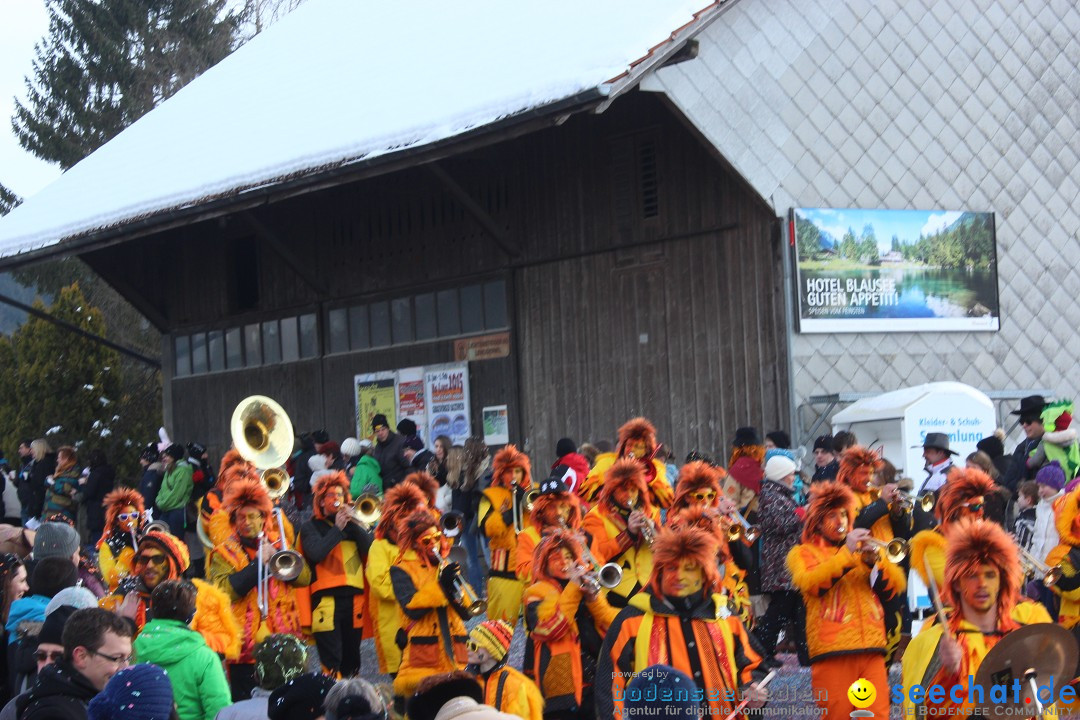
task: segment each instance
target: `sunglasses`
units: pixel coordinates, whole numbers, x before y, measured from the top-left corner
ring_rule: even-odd
[[[39,650],[34,653],[34,658],[39,662],[46,662],[53,663],[57,662],[63,658],[63,651],[43,651]]]
[[[150,564],[156,567],[163,567],[167,562],[167,557],[162,554],[157,555],[141,555],[136,558],[134,563],[135,567],[141,567]]]
[[[973,503],[964,503],[961,507],[965,508],[973,512],[978,512],[982,510],[985,504],[981,502],[975,502]]]
[[[467,650],[471,652],[478,652],[480,648],[476,642],[469,640],[466,644]]]
[[[710,501],[716,498],[716,493],[713,491],[705,491],[703,492],[695,492],[691,494],[691,497],[698,501]]]
[[[1021,425],[1025,426],[1029,425],[1034,424],[1041,420],[1038,418],[1021,418],[1019,422]]]
[[[120,521],[134,520],[139,518],[139,513],[121,513],[117,516]]]

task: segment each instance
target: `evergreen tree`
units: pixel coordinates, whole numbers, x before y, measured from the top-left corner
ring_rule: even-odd
[[[46,0],[50,19],[49,34],[35,47],[34,78],[26,78],[28,97],[26,105],[17,100],[12,125],[21,145],[33,154],[68,169],[183,86],[228,55],[235,45],[242,16],[226,8],[227,0]]]
[[[4,216],[21,203],[22,199],[18,197],[15,193],[1,183],[0,184],[0,216]]]

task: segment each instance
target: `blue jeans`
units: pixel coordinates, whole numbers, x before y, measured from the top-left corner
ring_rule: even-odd
[[[484,564],[479,551],[478,532],[474,522],[467,529],[463,531],[461,539],[467,553],[469,560],[467,573],[469,583],[480,595],[485,595],[484,572]]]

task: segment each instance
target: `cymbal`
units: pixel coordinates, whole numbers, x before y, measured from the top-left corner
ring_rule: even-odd
[[[1008,712],[988,708],[1011,707],[1029,712],[1035,707],[1030,684],[1023,682],[1029,670],[1035,672],[1036,685],[1049,687],[1052,678],[1055,685],[1054,693],[1072,680],[1077,666],[1078,652],[1077,640],[1069,630],[1052,623],[1040,623],[1024,626],[1005,635],[987,654],[980,665],[974,681],[983,688],[983,702],[978,704],[994,713]],[[993,685],[1009,686],[1010,690],[1006,693],[1005,702],[992,701],[990,689]],[[1015,679],[1022,681],[1018,702],[1014,702],[1015,698],[1011,688]]]

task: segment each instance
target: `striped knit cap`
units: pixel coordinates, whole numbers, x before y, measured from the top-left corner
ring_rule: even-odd
[[[497,662],[501,662],[509,651],[513,635],[513,627],[508,623],[502,620],[488,620],[480,624],[470,632],[470,640],[480,648],[486,649],[493,659]]]

